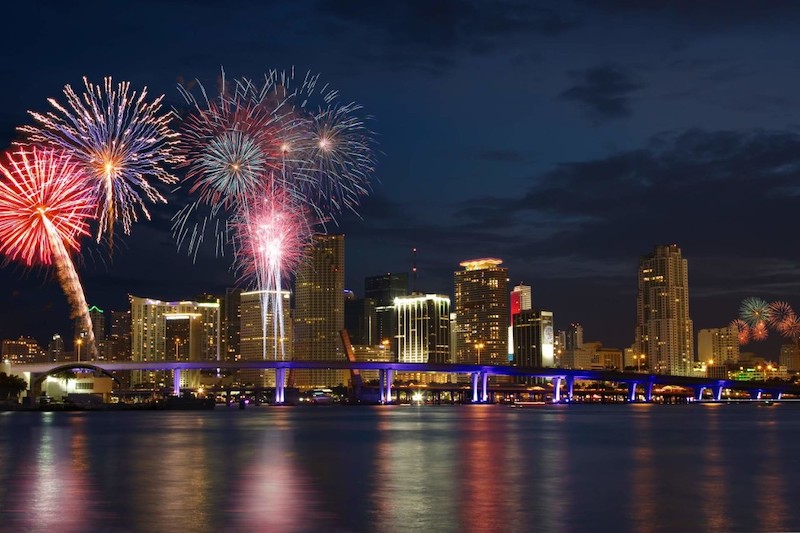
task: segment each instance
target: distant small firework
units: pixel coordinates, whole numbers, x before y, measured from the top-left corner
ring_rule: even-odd
[[[800,338],[800,319],[796,314],[792,313],[785,318],[777,327],[777,329],[782,336],[794,340],[796,343]]]
[[[731,326],[737,329],[738,341],[740,345],[746,345],[750,340],[751,334],[751,330],[747,323],[740,319],[736,319],[731,322]]]
[[[755,326],[751,328],[751,336],[754,341],[761,341],[765,340],[768,336],[768,330],[766,322],[760,320]]]
[[[752,328],[755,328],[759,323],[768,322],[770,319],[771,315],[769,303],[760,298],[754,297],[744,299],[740,307],[739,314],[739,318]]]
[[[110,77],[105,78],[103,85],[94,85],[84,77],[85,92],[79,95],[70,85],[65,85],[66,106],[51,98],[47,100],[55,110],[44,114],[28,111],[37,124],[19,127],[27,136],[27,143],[44,145],[64,150],[76,160],[97,199],[99,224],[97,242],[107,232],[110,246],[113,246],[114,220],[121,220],[124,232],[130,234],[131,224],[138,219],[139,209],[148,220],[150,216],[140,192],[151,202],[167,202],[164,197],[147,179],[151,177],[165,183],[174,183],[177,179],[166,169],[166,164],[179,162],[179,158],[172,152],[178,135],[168,127],[173,114],[161,112],[163,95],[147,103],[147,89],[130,92],[130,82],[122,82],[114,86]]]
[[[4,179],[0,180],[0,252],[9,261],[20,261],[29,267],[36,266],[53,267],[71,306],[73,318],[79,318],[82,328],[88,333],[87,348],[92,356],[96,355],[93,330],[82,287],[69,252],[80,251],[80,237],[89,234],[88,221],[93,218],[96,207],[95,199],[86,189],[81,166],[67,154],[48,149],[31,148],[7,155],[7,161],[0,169]]]
[[[769,317],[767,321],[769,326],[774,328],[779,329],[782,322],[783,322],[789,317],[795,314],[790,304],[784,301],[777,301],[769,303]]]

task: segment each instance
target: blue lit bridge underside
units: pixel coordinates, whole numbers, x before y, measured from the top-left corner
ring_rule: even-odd
[[[463,374],[470,376],[473,403],[487,402],[489,393],[488,380],[489,375],[502,376],[547,378],[553,381],[553,402],[572,401],[575,380],[606,381],[627,385],[628,390],[628,401],[635,401],[640,393],[646,401],[651,401],[654,385],[673,385],[692,389],[696,400],[702,399],[705,390],[709,388],[715,401],[722,400],[722,389],[732,389],[751,393],[751,398],[760,399],[763,392],[778,400],[783,394],[800,395],[800,387],[786,383],[745,381],[613,371],[460,364],[404,363],[329,361],[241,361],[233,362],[211,361],[174,362],[160,361],[143,361],[139,362],[98,362],[27,364],[15,364],[6,367],[6,371],[15,374],[28,373],[29,384],[40,383],[46,376],[65,370],[82,368],[107,373],[118,371],[143,370],[174,371],[174,389],[179,390],[180,370],[241,370],[276,369],[276,382],[275,401],[280,404],[284,402],[285,377],[287,369],[344,370],[379,371],[380,400],[388,402],[391,398],[391,391],[394,372]]]

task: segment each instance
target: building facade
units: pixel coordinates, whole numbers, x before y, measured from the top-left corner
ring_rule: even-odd
[[[240,293],[240,360],[293,360],[292,327],[289,290],[280,292],[282,314],[280,321],[276,323],[271,300],[277,296],[276,291],[249,291]],[[260,386],[275,386],[275,370],[248,370],[240,372],[240,382]]]
[[[397,358],[398,362],[417,363],[450,363],[450,298],[444,295],[428,294],[426,295],[414,295],[394,298],[394,305],[397,315],[398,347]]]
[[[344,270],[345,240],[344,235],[315,235],[305,260],[298,269],[296,277],[294,320],[295,347],[294,354],[297,360],[323,361],[328,360],[342,361],[346,359],[340,337],[340,332],[344,327]],[[323,387],[346,383],[349,378],[342,371],[314,370],[295,371],[295,385],[302,387]]]
[[[646,355],[646,363],[653,372],[677,375],[690,375],[694,361],[693,327],[689,312],[688,266],[677,245],[656,246],[653,253],[642,257],[639,263],[635,339],[635,352]]]
[[[701,362],[705,362],[714,365],[724,365],[728,363],[735,363],[739,361],[740,346],[738,335],[738,330],[734,325],[722,328],[712,328],[699,330],[698,335],[698,349],[697,353]]]
[[[485,258],[461,262],[463,269],[454,273],[455,308],[457,327],[456,363],[508,364],[508,327],[509,323],[508,282],[508,270],[501,266],[501,259]]]

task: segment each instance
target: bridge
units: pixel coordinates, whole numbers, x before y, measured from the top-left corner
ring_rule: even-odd
[[[240,370],[273,369],[276,373],[275,403],[284,404],[286,375],[287,369],[343,370],[378,371],[380,403],[391,403],[394,372],[463,374],[470,377],[473,404],[488,402],[489,390],[488,381],[489,375],[549,379],[553,382],[553,403],[572,401],[575,380],[615,382],[627,386],[627,401],[636,401],[640,391],[647,402],[652,401],[654,386],[674,385],[691,389],[696,400],[701,400],[705,391],[710,390],[714,401],[721,401],[724,388],[748,392],[753,399],[761,399],[763,393],[769,394],[771,398],[780,399],[783,394],[800,395],[800,386],[782,382],[762,382],[615,371],[493,365],[425,363],[326,361],[279,361],[261,360],[228,362],[212,360],[208,361],[153,361],[119,362],[93,361],[28,364],[0,364],[0,371],[23,376],[28,381],[30,391],[48,375],[71,369],[85,369],[110,375],[116,371],[147,370],[173,371],[173,392],[179,393],[181,370]]]

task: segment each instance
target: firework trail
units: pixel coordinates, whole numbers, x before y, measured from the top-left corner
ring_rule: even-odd
[[[268,321],[271,313],[274,358],[285,358],[284,344],[278,340],[285,337],[284,327],[282,281],[295,271],[303,257],[303,251],[310,242],[312,232],[305,209],[283,190],[271,184],[264,193],[245,202],[232,224],[235,246],[236,267],[241,279],[252,280],[262,292],[261,303],[263,338],[263,359],[267,358]]]
[[[177,133],[170,131],[169,124],[173,114],[161,112],[163,95],[147,103],[147,87],[138,96],[136,91],[130,92],[130,82],[122,82],[114,86],[110,77],[105,77],[103,85],[94,85],[84,77],[85,92],[78,94],[69,84],[64,87],[66,106],[51,98],[47,101],[55,109],[44,114],[29,111],[36,124],[23,126],[18,129],[27,135],[26,143],[41,144],[64,150],[74,158],[89,182],[91,190],[96,198],[98,223],[97,243],[107,231],[109,250],[113,248],[114,222],[120,219],[125,234],[129,234],[132,222],[137,221],[139,210],[149,221],[150,217],[145,200],[167,203],[164,197],[148,180],[149,176],[168,184],[178,180],[164,167],[168,163],[179,163],[181,159],[172,152],[177,140]]]
[[[792,340],[797,343],[800,338],[800,319],[795,313],[790,314],[776,327],[781,335]]]
[[[780,330],[780,326],[786,319],[795,314],[790,304],[784,301],[776,301],[769,304],[769,316],[767,320],[769,326]]]
[[[0,252],[9,261],[20,261],[27,266],[52,266],[71,306],[71,318],[78,318],[81,326],[87,333],[87,348],[91,358],[97,355],[92,325],[82,287],[69,251],[78,252],[80,248],[79,237],[89,234],[87,221],[94,217],[96,206],[94,197],[87,193],[80,165],[67,154],[49,149],[34,148],[28,151],[23,150],[7,155],[6,165],[0,165],[0,171],[5,179],[0,180]]]
[[[751,328],[751,334],[752,340],[757,341],[761,341],[765,340],[768,336],[768,331],[767,324],[765,321],[761,321]]]
[[[755,328],[760,323],[769,321],[771,317],[770,305],[763,299],[755,297],[751,297],[743,300],[739,312],[739,318],[752,328]]]

